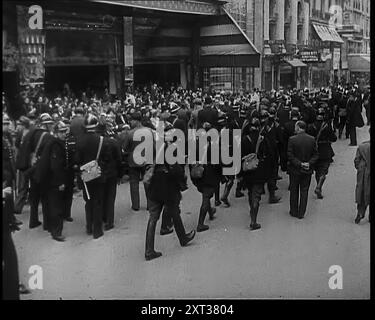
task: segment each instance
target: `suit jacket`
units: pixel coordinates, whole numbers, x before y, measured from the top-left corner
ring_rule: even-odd
[[[217,110],[209,107],[204,107],[203,109],[198,112],[198,129],[203,127],[203,124],[206,122],[210,123],[212,127],[216,127],[217,125],[218,118],[218,114]]]
[[[315,138],[305,133],[301,133],[294,136],[290,137],[288,144],[288,149],[287,153],[288,161],[288,170],[289,174],[312,174],[313,170],[312,168],[315,163],[318,160],[319,156],[315,140]],[[301,163],[308,162],[310,165],[310,170],[306,171],[301,168]]]
[[[89,132],[83,135],[76,143],[76,148],[74,156],[74,163],[81,166],[91,161],[96,159],[97,152],[99,147],[100,137],[97,133]],[[103,150],[104,142],[99,156],[98,163],[101,168],[103,164]],[[92,182],[104,182],[104,177],[102,176],[101,178],[93,180]]]
[[[85,132],[84,123],[84,117],[82,116],[76,116],[71,120],[70,129],[70,133],[77,139],[81,137]]]
[[[125,132],[127,133],[123,136],[122,147],[124,151],[128,156],[128,163],[129,167],[138,167],[142,166],[135,162],[133,155],[134,151],[138,145],[142,143],[142,141],[135,141],[134,139],[134,135],[136,131],[141,130],[138,132],[144,136],[149,135],[151,141],[153,144],[153,135],[151,129],[146,127],[138,127]]]

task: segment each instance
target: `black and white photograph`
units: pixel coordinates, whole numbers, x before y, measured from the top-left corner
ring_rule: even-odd
[[[146,315],[156,318],[201,315],[234,316],[236,312],[235,300],[371,300],[370,225],[370,135],[370,0],[90,0],[14,1],[2,0],[2,59],[2,223],[2,300],[139,300],[145,302],[135,311],[138,319]],[[170,300],[185,300],[185,308],[167,307]],[[152,300],[166,300],[163,308]],[[188,300],[202,300],[206,303],[189,304]]]

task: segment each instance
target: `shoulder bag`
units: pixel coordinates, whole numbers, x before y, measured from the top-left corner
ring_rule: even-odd
[[[100,140],[97,154],[96,159],[89,162],[80,167],[81,171],[81,177],[84,183],[91,181],[100,177],[101,175],[101,169],[98,163],[98,159],[100,154],[103,142],[103,137],[100,137]]]
[[[255,153],[251,153],[247,155],[242,158],[242,170],[245,172],[252,171],[256,169],[257,169],[259,163],[258,154],[260,144],[263,140],[263,136],[261,135],[260,134],[257,140]],[[245,136],[250,140],[248,141],[252,142],[249,136]]]

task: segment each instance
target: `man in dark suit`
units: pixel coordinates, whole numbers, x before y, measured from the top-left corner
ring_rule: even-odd
[[[356,128],[359,127],[363,127],[364,123],[361,112],[362,112],[362,103],[360,98],[359,98],[357,93],[353,90],[354,91],[351,91],[349,99],[347,103],[346,109],[347,113],[347,127],[349,130],[350,141],[350,145],[348,146],[357,146],[357,141]]]
[[[203,124],[205,123],[209,123],[212,127],[217,128],[218,122],[217,124],[218,118],[218,111],[212,106],[213,102],[211,97],[206,97],[203,109],[198,112],[198,129],[199,129],[203,128]]]
[[[136,211],[140,211],[140,204],[139,183],[143,178],[145,170],[145,166],[136,162],[134,158],[134,152],[138,145],[142,143],[142,141],[138,141],[133,138],[136,132],[138,137],[149,137],[152,142],[153,138],[151,129],[143,126],[141,122],[141,115],[139,112],[135,112],[132,114],[131,127],[132,129],[130,130],[124,135],[122,143],[122,148],[128,157],[129,170],[130,188],[131,201],[132,205],[132,210]],[[145,187],[146,199],[148,190],[145,184]]]
[[[312,168],[318,159],[319,157],[315,139],[306,133],[306,123],[302,121],[296,121],[295,130],[297,134],[289,138],[287,155],[288,157],[288,171],[290,178],[290,215],[301,219],[304,217],[306,210],[308,197],[308,193],[311,181],[311,176],[313,172]]]

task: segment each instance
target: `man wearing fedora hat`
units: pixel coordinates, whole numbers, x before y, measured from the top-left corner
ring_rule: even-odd
[[[130,186],[130,191],[132,206],[132,210],[136,211],[140,211],[140,206],[139,183],[143,178],[145,167],[143,165],[136,163],[133,157],[133,153],[136,148],[141,142],[134,140],[134,136],[137,131],[139,134],[143,133],[141,136],[152,135],[151,129],[143,126],[141,122],[142,116],[140,112],[134,112],[131,116],[131,129],[124,135],[122,143],[122,148],[128,157],[129,170]],[[148,188],[145,184],[145,191],[147,199]]]

